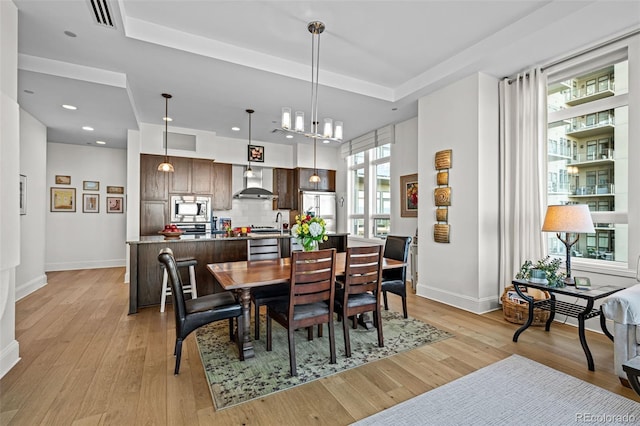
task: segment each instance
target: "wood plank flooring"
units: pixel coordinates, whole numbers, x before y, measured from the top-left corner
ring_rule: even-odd
[[[518,344],[511,341],[516,325],[506,322],[500,311],[478,315],[412,295],[408,299],[409,315],[453,333],[455,337],[247,403],[219,411],[214,410],[193,335],[184,344],[180,376],[173,376],[174,358],[172,354],[175,333],[172,309],[160,314],[158,307],[142,309],[136,315],[128,315],[128,285],[123,283],[124,268],[53,272],[48,274],[48,285],[18,302],[16,306],[16,337],[20,345],[21,360],[0,382],[0,425],[140,425],[306,425],[344,425],[377,412],[514,354],[519,354],[616,393],[640,402],[640,397],[620,384],[613,370],[613,344],[604,335],[588,332],[587,338],[594,356],[596,372],[588,371],[575,327],[556,323],[549,334],[542,327],[533,327],[521,335]],[[393,310],[401,311],[399,298],[390,295]]]

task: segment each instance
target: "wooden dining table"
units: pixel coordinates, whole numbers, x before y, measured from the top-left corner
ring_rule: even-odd
[[[255,357],[250,325],[251,315],[251,301],[250,296],[252,288],[269,285],[286,283],[290,282],[291,266],[291,258],[280,258],[269,260],[242,261],[207,264],[207,268],[221,287],[225,290],[238,292],[240,301],[243,307],[243,326],[242,347],[245,359]],[[345,275],[346,252],[336,253],[336,276]],[[382,269],[401,268],[407,264],[399,260],[383,258],[382,263]]]

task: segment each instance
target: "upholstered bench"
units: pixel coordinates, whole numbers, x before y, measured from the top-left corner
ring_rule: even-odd
[[[601,308],[606,318],[614,321],[614,365],[621,382],[626,386],[630,384],[639,395],[640,393],[640,385],[639,381],[640,371],[640,285],[634,285],[605,298],[602,304]]]

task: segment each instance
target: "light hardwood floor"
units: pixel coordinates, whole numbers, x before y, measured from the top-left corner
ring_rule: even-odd
[[[595,358],[596,372],[589,372],[574,326],[554,324],[549,334],[541,327],[534,327],[522,334],[518,343],[511,342],[516,325],[505,322],[500,311],[477,315],[411,295],[408,302],[410,315],[453,333],[454,337],[298,387],[220,411],[214,410],[193,335],[188,338],[184,350],[180,376],[173,376],[174,359],[172,355],[174,340],[173,312],[169,309],[161,315],[158,308],[147,308],[134,315],[128,315],[128,285],[123,283],[124,267],[49,273],[47,286],[19,301],[16,306],[16,338],[20,345],[21,360],[0,382],[0,425],[28,425],[43,424],[65,425],[136,424],[159,425],[294,425],[313,424],[342,425],[370,415],[514,354],[519,354],[626,397],[640,401],[633,391],[620,385],[612,366],[613,344],[603,335],[589,332],[587,338]],[[399,297],[390,296],[393,309],[400,311]],[[505,390],[504,398],[518,398]]]

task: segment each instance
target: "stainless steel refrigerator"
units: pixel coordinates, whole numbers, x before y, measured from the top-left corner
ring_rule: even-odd
[[[301,191],[300,194],[300,212],[303,213],[313,212],[316,217],[320,217],[325,220],[327,232],[336,232],[336,197],[334,192]]]

